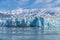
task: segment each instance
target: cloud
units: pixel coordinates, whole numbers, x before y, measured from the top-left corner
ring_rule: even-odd
[[[51,8],[56,7],[60,7],[59,4],[60,6],[60,0],[37,0],[34,2],[35,3],[31,5],[31,9],[32,7],[35,8]]]
[[[60,7],[60,0],[1,0],[0,3],[0,9],[5,9],[10,10],[20,8],[30,8],[28,9],[33,8],[51,8],[56,7]]]
[[[49,3],[53,1],[54,0],[45,0],[46,3]]]
[[[58,0],[55,2],[60,4],[60,0]]]
[[[43,2],[43,0],[36,0],[34,4],[38,4]]]
[[[19,0],[22,2],[28,2],[30,0]]]

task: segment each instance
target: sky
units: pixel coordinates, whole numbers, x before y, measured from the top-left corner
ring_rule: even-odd
[[[58,7],[56,8],[60,7],[60,0],[0,0],[0,10],[12,10],[20,8],[27,9],[40,8],[53,8]]]

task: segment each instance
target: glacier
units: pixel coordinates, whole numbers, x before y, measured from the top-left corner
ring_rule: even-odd
[[[50,28],[55,27],[59,27],[60,25],[60,17],[59,19],[60,14],[57,10],[52,8],[53,9],[49,8],[47,9],[22,9],[12,10],[8,12],[0,12],[0,26],[3,27],[1,26],[12,27],[12,26],[19,27],[47,27],[49,28],[52,27]]]

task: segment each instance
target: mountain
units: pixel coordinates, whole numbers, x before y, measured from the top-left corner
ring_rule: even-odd
[[[12,16],[13,15],[9,14],[0,13],[0,18],[6,18],[7,17],[8,18]]]
[[[24,17],[29,17],[42,16],[49,16],[47,17],[52,16],[59,16],[60,14],[58,11],[57,12],[58,8],[57,10],[55,9],[51,8],[53,9],[22,9],[12,10],[9,12],[3,13],[5,12],[1,13],[0,12],[0,17],[11,17],[12,16],[18,18],[16,17],[20,17],[21,19],[21,17],[26,18]]]

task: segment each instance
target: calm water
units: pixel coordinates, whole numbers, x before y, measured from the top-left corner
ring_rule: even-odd
[[[39,28],[35,28],[31,27],[32,28],[10,28],[4,27],[0,27],[0,40],[60,40],[60,28],[49,28],[51,29],[46,28],[43,30]]]

